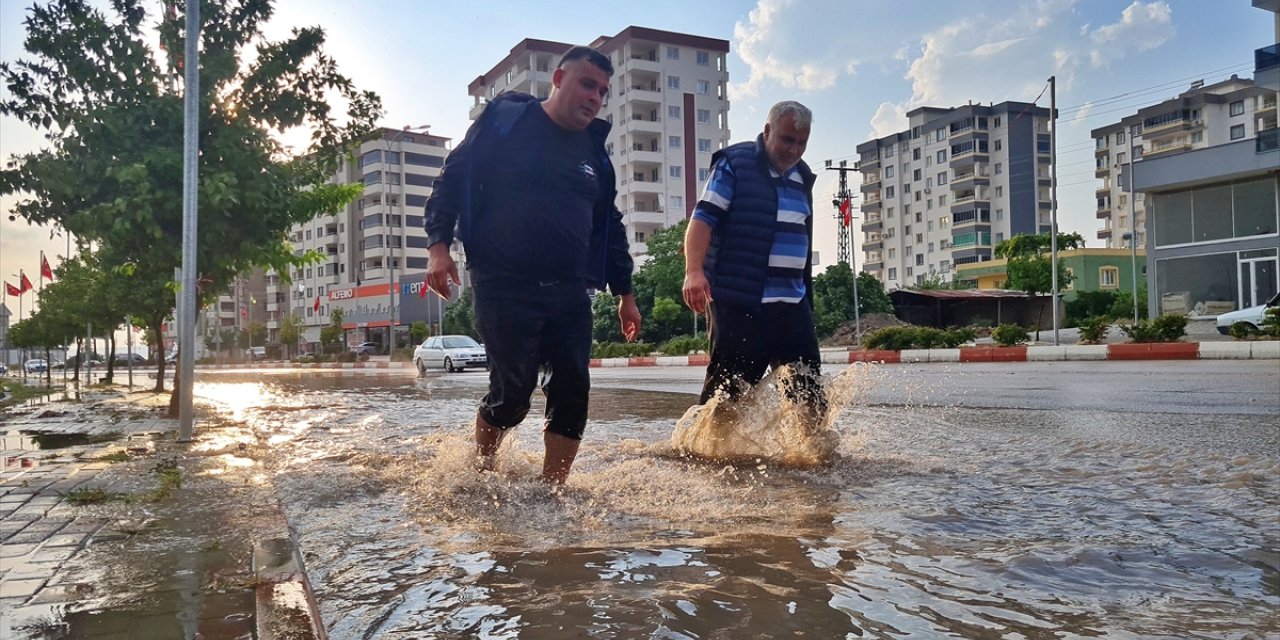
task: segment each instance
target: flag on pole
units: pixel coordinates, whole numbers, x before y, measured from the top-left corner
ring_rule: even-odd
[[[40,254],[41,258],[41,277],[42,279],[46,278],[51,281],[54,279],[52,270],[46,257],[42,250]]]
[[[839,210],[843,218],[843,226],[848,227],[851,223],[851,199],[847,195],[840,203]]]
[[[420,289],[418,294],[419,298],[425,298],[430,288],[424,278],[424,281]]]
[[[320,309],[321,303],[321,298],[318,294],[313,304],[313,312],[318,313]]]
[[[5,287],[6,294],[10,296],[20,296],[23,292],[18,288],[13,285],[6,282]]]
[[[20,270],[20,289],[19,294],[26,293],[27,291],[31,291],[34,287],[29,279],[25,274],[25,272]]]

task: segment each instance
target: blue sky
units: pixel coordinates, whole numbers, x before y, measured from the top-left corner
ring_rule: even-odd
[[[327,51],[359,87],[382,95],[388,127],[429,124],[433,133],[460,139],[467,126],[467,84],[505,56],[524,37],[580,43],[635,25],[729,40],[731,134],[736,141],[756,136],[769,106],[782,99],[798,99],[813,108],[815,121],[806,160],[817,169],[825,159],[853,159],[857,143],[904,128],[904,113],[918,106],[954,107],[969,102],[1034,101],[1052,74],[1058,76],[1060,228],[1081,233],[1091,246],[1097,246],[1090,130],[1116,121],[1143,106],[1178,94],[1197,78],[1212,82],[1236,73],[1251,76],[1254,49],[1273,43],[1271,14],[1252,7],[1249,0],[1036,0],[991,0],[963,3],[922,0],[750,0],[614,2],[569,2],[546,0],[537,4],[516,1],[278,0],[268,36],[281,38],[292,27],[318,25],[328,32]],[[38,250],[63,254],[63,242],[49,239],[49,230],[7,221],[12,199],[0,201],[0,274],[9,281],[19,268],[38,274]],[[816,246],[825,265],[834,262],[836,227],[829,201],[837,186],[831,171],[817,183],[818,221]],[[30,2],[0,1],[0,60],[22,58],[23,16]],[[10,119],[0,120],[0,155],[6,157],[40,147],[41,137]],[[1048,107],[1047,91],[1038,103]]]

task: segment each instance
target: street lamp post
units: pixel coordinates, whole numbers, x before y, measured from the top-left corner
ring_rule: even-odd
[[[1130,244],[1131,252],[1132,293],[1133,305],[1133,317],[1135,325],[1139,321],[1138,300],[1136,246],[1136,234],[1132,232],[1125,232],[1121,237]]]
[[[402,134],[428,130],[429,125],[418,125],[416,126],[407,126],[390,137],[384,139],[386,146],[382,160],[384,166],[381,175],[381,198],[382,208],[388,226],[391,230],[386,244],[388,257],[387,261],[389,301],[388,353],[393,354],[396,347],[396,298],[397,290],[395,276],[395,265],[394,254],[396,235],[393,219],[388,207],[387,198],[388,185],[387,180],[387,161],[393,145],[399,142]],[[407,247],[404,247],[404,183],[404,167],[403,149],[402,144],[398,159],[400,192],[397,204],[400,214],[399,226],[400,230],[399,238],[402,248],[402,256],[407,255]]]

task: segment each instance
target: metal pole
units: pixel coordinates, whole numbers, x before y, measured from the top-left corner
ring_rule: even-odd
[[[387,155],[391,152],[391,147],[395,137],[386,140],[386,150],[382,159],[383,169],[381,173],[381,197],[382,211],[389,230],[387,237],[387,245],[388,259],[387,263],[388,275],[389,312],[388,337],[388,354],[393,353],[395,346],[395,288],[394,249],[395,229],[387,199],[388,184],[387,177],[389,166]]]
[[[1059,285],[1058,278],[1058,236],[1057,213],[1057,186],[1056,137],[1056,76],[1052,76],[1048,79],[1050,87],[1050,141],[1051,171],[1051,252],[1052,306],[1054,345],[1059,345],[1059,329],[1058,306]]]
[[[194,316],[196,304],[198,164],[199,61],[198,44],[200,18],[198,2],[187,2],[186,7],[186,36],[184,60],[184,137],[183,146],[184,168],[183,190],[182,279],[179,296],[178,319],[179,356],[178,361],[180,388],[174,391],[179,394],[179,425],[178,442],[192,441],[194,422],[193,402],[194,346]]]
[[[127,336],[128,382],[128,386],[132,391],[133,385],[133,351],[132,328],[132,324],[129,318],[126,317]]]
[[[1136,215],[1135,211],[1136,205],[1134,199],[1136,194],[1134,180],[1132,148],[1130,148],[1129,157],[1129,174],[1128,178],[1129,198],[1129,206],[1131,229],[1131,236],[1130,240],[1131,252],[1132,289],[1134,321],[1135,325],[1139,321],[1138,302],[1138,278],[1136,264],[1136,248],[1137,242]],[[1132,140],[1130,140],[1130,147],[1132,147]]]

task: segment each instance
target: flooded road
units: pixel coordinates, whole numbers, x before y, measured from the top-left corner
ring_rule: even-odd
[[[867,405],[874,388],[854,397],[837,422],[839,456],[829,467],[796,470],[761,462],[729,465],[685,458],[669,445],[675,422],[696,398],[680,386],[597,379],[587,436],[568,486],[556,492],[536,481],[541,466],[540,401],[500,455],[498,474],[472,471],[471,424],[484,379],[480,373],[414,379],[408,375],[327,375],[309,374],[206,376],[196,391],[226,416],[245,421],[272,447],[271,476],[299,542],[331,638],[585,638],[899,637],[1030,638],[1073,637],[1264,638],[1280,632],[1280,432],[1274,411],[1182,413]],[[642,374],[660,383],[663,371]]]

